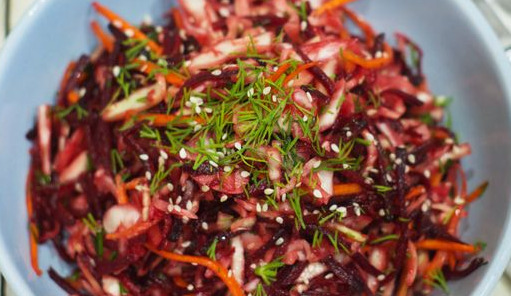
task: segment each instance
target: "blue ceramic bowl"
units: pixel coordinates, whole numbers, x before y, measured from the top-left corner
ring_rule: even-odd
[[[409,35],[421,45],[426,53],[425,70],[435,93],[453,96],[455,100],[452,108],[455,130],[459,131],[462,140],[472,142],[473,154],[464,163],[469,172],[471,188],[483,180],[490,179],[490,187],[483,199],[471,206],[469,218],[463,226],[462,237],[468,241],[484,240],[488,245],[483,255],[491,262],[467,278],[451,284],[451,295],[488,296],[500,277],[511,254],[511,230],[510,226],[511,206],[511,108],[511,69],[494,34],[471,1],[461,0],[379,0],[360,0],[354,7],[369,19],[376,28],[389,34],[399,31]],[[24,197],[24,185],[29,160],[28,155],[29,144],[23,136],[33,123],[36,106],[46,102],[53,102],[60,78],[68,62],[83,53],[91,52],[95,45],[95,40],[89,29],[90,20],[97,17],[90,7],[91,0],[40,0],[32,8],[10,37],[0,56],[0,268],[18,295],[56,296],[65,294],[45,275],[38,279],[31,270],[29,260],[27,221]],[[174,1],[170,0],[101,0],[107,5],[134,23],[141,22],[145,14],[150,14],[157,20]],[[40,249],[41,266],[45,269],[51,266],[64,273],[66,268],[52,248],[45,246]]]

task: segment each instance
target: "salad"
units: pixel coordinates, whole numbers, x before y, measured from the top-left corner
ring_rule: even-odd
[[[423,52],[418,45],[400,32],[391,38],[374,30],[368,22],[345,5],[351,0],[266,1],[252,0],[179,0],[180,5],[169,9],[162,27],[147,17],[141,26],[134,26],[100,3],[92,3],[98,17],[108,21],[107,27],[94,20],[90,25],[100,44],[95,51],[70,63],[64,73],[55,104],[39,106],[35,126],[26,136],[33,143],[26,191],[32,268],[39,276],[43,273],[38,264],[38,244],[50,244],[75,272],[63,275],[50,267],[47,274],[69,295],[283,295],[427,295],[436,288],[448,291],[447,281],[463,278],[487,262],[478,255],[485,243],[461,241],[458,225],[467,215],[467,207],[485,192],[487,181],[470,192],[460,160],[471,153],[470,144],[460,142],[449,126],[448,105],[450,98],[432,95],[422,69]]]

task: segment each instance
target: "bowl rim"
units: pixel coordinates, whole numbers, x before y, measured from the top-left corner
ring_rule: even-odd
[[[503,87],[506,99],[511,103],[511,80],[506,82],[505,77],[511,77],[511,64],[505,54],[503,47],[487,21],[477,7],[474,2],[463,0],[455,0],[454,3],[461,13],[469,19],[474,24],[473,29],[484,41],[484,45],[488,51],[492,54],[492,58],[496,67],[495,71],[499,78],[499,82]],[[511,248],[507,247],[507,242],[511,242],[511,206],[509,204],[508,215],[504,224],[500,244],[496,247],[494,255],[489,263],[487,269],[476,288],[471,294],[474,296],[487,296],[492,292],[504,272],[511,257]],[[23,39],[24,33],[35,25],[34,20],[36,15],[44,12],[49,6],[58,0],[36,0],[26,12],[25,12],[20,21],[6,38],[4,45],[0,53],[0,66],[5,61],[15,54],[14,50]],[[26,275],[22,275],[10,256],[6,256],[7,250],[4,237],[0,235],[0,269],[8,284],[17,295],[34,295],[26,281]],[[511,104],[508,104],[508,114],[511,114]]]

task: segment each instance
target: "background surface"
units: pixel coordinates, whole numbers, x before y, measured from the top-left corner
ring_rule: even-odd
[[[28,9],[35,0],[0,0],[0,49],[5,41],[5,37],[8,33],[18,22],[22,16]],[[511,1],[507,0],[473,0],[480,3],[483,2],[487,2],[492,5],[501,7],[502,8],[497,15],[489,15],[491,23],[496,22],[498,16],[499,17],[503,25],[509,27],[507,28],[511,33]],[[495,289],[493,296],[506,296],[511,295],[511,281],[509,277],[511,274],[511,268],[508,268],[509,274],[508,276],[504,276]],[[14,294],[9,288],[8,283],[4,285],[2,292],[0,290],[0,295],[11,296],[20,296]]]

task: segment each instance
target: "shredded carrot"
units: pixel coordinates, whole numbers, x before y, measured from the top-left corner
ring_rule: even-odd
[[[291,65],[288,63],[286,63],[282,65],[277,69],[277,71],[270,76],[269,79],[270,80],[274,82],[278,80],[290,67]]]
[[[188,283],[184,281],[184,279],[180,276],[174,276],[173,279],[174,282],[178,287],[185,288],[188,286]]]
[[[487,188],[490,182],[486,181],[477,188],[465,198],[466,203],[470,203],[477,199],[478,198],[483,195]]]
[[[456,235],[458,226],[462,216],[462,211],[460,208],[456,208],[450,218],[449,224],[447,229],[449,234],[454,235]]]
[[[151,245],[145,244],[146,248],[152,252],[156,254],[169,260],[181,262],[186,263],[194,263],[208,268],[216,274],[226,285],[230,292],[232,296],[244,296],[245,294],[237,281],[233,277],[229,275],[227,270],[220,263],[210,260],[209,258],[196,256],[184,255],[174,253],[165,251],[158,250]]]
[[[392,49],[389,44],[384,43],[384,52],[382,57],[370,59],[367,59],[358,55],[354,53],[349,50],[344,50],[340,53],[345,60],[356,64],[364,68],[371,69],[380,68],[392,62],[393,58],[393,53]]]
[[[413,199],[425,193],[426,191],[424,187],[425,186],[420,185],[412,188],[404,198],[408,200]]]
[[[449,267],[451,270],[455,270],[456,264],[456,260],[457,262],[455,255],[452,253],[451,252],[448,256],[448,261],[447,259]]]
[[[160,67],[155,64],[148,61],[144,61],[139,59],[134,59],[135,63],[139,65],[138,69],[143,72],[147,74],[149,74],[153,73],[153,71],[161,70]],[[164,75],[164,76],[167,82],[173,85],[178,86],[182,86],[184,82],[184,78],[177,74],[172,72],[170,73]]]
[[[173,8],[171,11],[173,17],[177,27],[180,29],[183,29],[184,27],[182,17],[179,10],[177,8]]]
[[[96,36],[105,50],[109,52],[113,52],[114,48],[114,42],[113,38],[103,31],[101,27],[98,22],[94,21],[91,22],[91,27],[93,32]]]
[[[117,199],[117,200],[119,204],[124,204],[128,203],[128,197],[126,191],[125,185],[123,181],[122,180],[122,176],[119,174],[117,174],[115,178],[116,185]]]
[[[285,79],[283,83],[284,86],[288,86],[288,83],[297,76],[299,75],[299,73],[317,65],[317,62],[312,62],[304,64],[303,64],[298,67],[297,68],[297,69],[288,75]]]
[[[126,190],[132,190],[136,189],[136,186],[143,184],[144,180],[148,180],[146,178],[140,177],[141,178],[136,178],[124,184],[125,191]]]
[[[348,183],[344,184],[337,184],[332,187],[334,187],[333,192],[334,192],[334,196],[348,195],[360,193],[362,189],[360,185],[355,183]]]
[[[113,25],[120,26],[120,29],[125,32],[129,31],[133,33],[133,38],[139,40],[147,41],[147,46],[157,54],[160,55],[163,51],[162,47],[155,42],[150,39],[142,32],[138,28],[134,26],[106,7],[102,5],[97,2],[93,2],[92,4],[95,10],[109,20]]]
[[[366,37],[366,42],[368,47],[371,48],[374,46],[375,40],[375,33],[370,24],[367,22],[360,16],[351,10],[345,7],[344,6],[343,10],[346,14],[362,31]]]
[[[464,244],[455,242],[438,240],[434,239],[426,239],[416,243],[417,248],[422,249],[431,250],[435,250],[450,251],[457,252],[474,253],[478,251],[477,248],[471,245]]]
[[[430,183],[432,187],[435,187],[439,185],[442,179],[442,174],[439,172],[437,172],[433,174],[430,180]]]
[[[151,221],[141,222],[134,225],[129,228],[113,233],[106,234],[105,238],[106,237],[109,241],[110,240],[129,239],[139,235],[145,232],[150,228],[158,223],[161,220],[153,220],[155,221]]]
[[[331,11],[341,6],[348,4],[348,3],[356,1],[357,0],[332,0],[323,4],[319,7],[312,13],[315,15],[319,15],[324,13],[328,11]]]
[[[178,116],[171,114],[146,113],[146,114],[139,115],[136,120],[140,122],[141,121],[149,121],[151,126],[161,127],[165,127],[170,123],[177,119],[178,118],[182,120],[185,120],[192,119],[192,117],[188,116]],[[193,120],[199,124],[204,124],[205,122],[206,121],[202,118],[198,117],[194,117],[193,116]]]
[[[70,104],[75,104],[79,101],[80,97],[77,91],[73,90],[74,91],[70,91],[67,96],[67,99]]]
[[[34,222],[29,222],[29,238],[31,261],[32,270],[33,269],[37,276],[41,276],[42,272],[39,266],[38,259],[38,248],[37,244],[38,230],[36,225]],[[26,191],[26,200],[27,214],[29,221],[31,221],[33,214],[33,209],[31,189],[31,185],[33,177],[33,169],[30,169],[27,177],[25,189]]]
[[[443,251],[439,251],[438,253],[437,251],[433,259],[434,260],[431,260],[426,268],[424,275],[424,279],[425,277],[427,279],[431,277],[431,273],[442,268],[448,256],[448,252]]]

